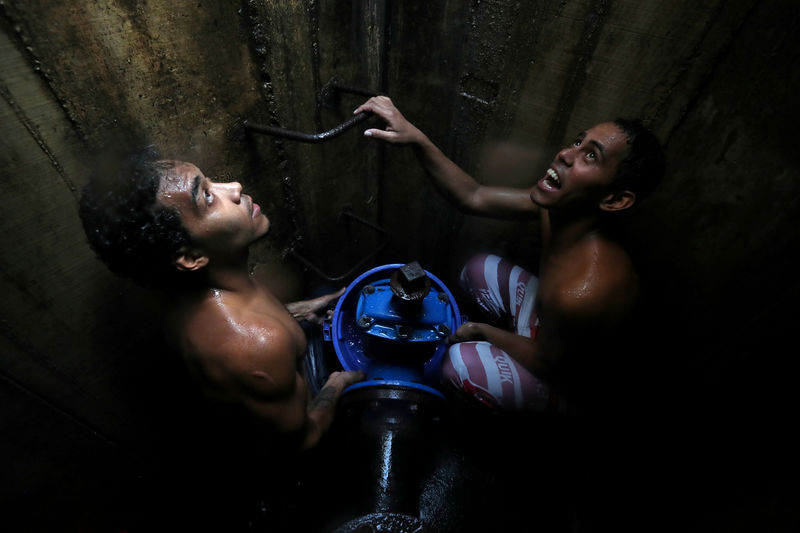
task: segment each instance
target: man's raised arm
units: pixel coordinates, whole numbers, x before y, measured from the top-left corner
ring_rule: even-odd
[[[368,112],[373,113],[386,122],[385,129],[372,128],[365,131],[363,135],[395,144],[413,146],[416,155],[437,189],[460,210],[468,214],[492,217],[529,217],[538,213],[538,207],[530,200],[530,190],[495,186],[483,186],[446,156],[441,151],[425,134],[405,118],[387,96],[377,96],[370,99],[356,109],[353,113]]]

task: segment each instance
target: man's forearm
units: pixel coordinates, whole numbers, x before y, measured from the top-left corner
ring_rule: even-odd
[[[372,97],[354,112],[373,112],[386,122],[385,128],[371,128],[365,131],[364,135],[395,144],[412,146],[423,167],[440,193],[460,210],[469,214],[487,216],[529,216],[535,209],[527,189],[500,188],[483,186],[444,154],[421,130],[405,119],[387,96]]]
[[[364,379],[366,375],[361,371],[338,371],[332,373],[319,393],[308,403],[307,410],[308,429],[303,448],[307,449],[316,444],[324,433],[329,429],[333,422],[337,403],[344,389],[348,386]]]
[[[291,302],[284,305],[287,310],[298,322],[303,320],[308,315],[310,308],[309,301],[294,301],[296,302]]]
[[[308,407],[309,415],[313,413],[323,413],[326,415],[330,414],[332,419],[333,410],[335,409],[336,402],[341,392],[341,391],[338,387],[331,385],[327,385],[321,390],[315,398],[311,400]]]
[[[538,213],[539,209],[531,200],[529,190],[512,187],[492,186],[485,186],[481,184],[446,156],[422,133],[413,144],[415,154],[436,188],[446,199],[466,214],[501,218],[528,219]]]
[[[325,385],[315,398],[310,401],[307,411],[308,415],[308,420],[307,429],[303,444],[303,449],[308,449],[317,444],[322,436],[330,427],[334,419],[335,410],[337,401],[341,393],[341,389],[333,385]]]
[[[480,329],[484,339],[507,353],[512,357],[521,365],[539,377],[543,377],[546,371],[546,368],[539,354],[539,346],[536,340],[526,337],[486,324],[481,324]]]
[[[428,137],[423,135],[413,146],[415,154],[436,188],[452,203],[462,210],[469,211],[473,209],[470,200],[480,185],[473,177],[468,174],[445,155]]]
[[[325,310],[332,306],[335,302],[344,292],[346,288],[342,287],[341,289],[335,292],[308,300],[293,302],[285,304],[285,308],[298,322],[303,320],[320,323],[324,315]]]

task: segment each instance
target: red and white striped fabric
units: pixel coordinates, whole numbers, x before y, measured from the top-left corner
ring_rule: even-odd
[[[442,370],[444,380],[469,397],[488,407],[519,410],[546,410],[550,399],[550,391],[548,387],[501,349],[485,341],[472,341],[452,345],[449,349]],[[533,309],[539,280],[529,272],[495,255],[480,255],[470,260],[462,271],[460,281],[462,286],[495,321],[504,321],[513,332],[531,338],[536,338],[538,319]]]
[[[538,278],[522,268],[498,256],[484,254],[475,257],[466,264],[461,273],[460,280],[461,287],[472,296],[478,305],[497,321],[504,321],[510,329],[520,335],[535,339],[538,321],[534,308],[536,293],[538,289]]]
[[[452,345],[444,361],[442,372],[445,379],[460,392],[488,407],[515,410],[547,410],[550,400],[550,391],[548,387],[501,349],[484,341],[471,341]]]

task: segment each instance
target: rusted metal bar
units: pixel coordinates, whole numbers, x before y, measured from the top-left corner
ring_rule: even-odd
[[[359,113],[343,123],[327,131],[320,133],[307,133],[269,125],[254,123],[246,119],[242,123],[243,127],[247,130],[302,142],[311,143],[317,143],[326,141],[338,136],[349,129],[371,117],[372,113]],[[380,94],[371,90],[348,86],[341,83],[338,78],[334,78],[322,87],[320,94],[320,102],[327,106],[332,107],[338,106],[338,94],[342,92],[370,97]]]
[[[349,278],[361,269],[368,261],[374,257],[384,249],[391,239],[390,234],[382,228],[356,215],[348,210],[344,210],[339,213],[339,218],[346,216],[384,235],[384,240],[350,269],[346,272],[340,275],[331,275],[324,272],[317,266],[294,250],[290,250],[289,254],[311,270],[320,277],[331,282],[337,282]]]
[[[317,143],[329,140],[341,134],[356,125],[368,119],[373,114],[361,112],[343,123],[325,132],[319,133],[307,133],[261,124],[253,123],[245,119],[242,123],[245,129],[256,132],[308,143]]]

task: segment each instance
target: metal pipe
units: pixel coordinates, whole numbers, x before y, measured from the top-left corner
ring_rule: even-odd
[[[316,143],[326,141],[337,136],[370,117],[371,113],[360,113],[343,123],[325,132],[319,133],[307,133],[269,125],[253,123],[245,119],[242,123],[245,129],[256,132],[308,143]],[[338,104],[337,94],[343,92],[369,97],[376,96],[381,93],[372,90],[353,87],[342,84],[338,78],[333,78],[322,87],[320,94],[320,101],[325,105]]]
[[[349,129],[371,117],[372,113],[366,113],[362,112],[343,123],[325,132],[319,133],[307,133],[261,124],[253,123],[245,119],[242,123],[245,129],[256,132],[308,143],[316,143],[323,142],[338,136]]]

